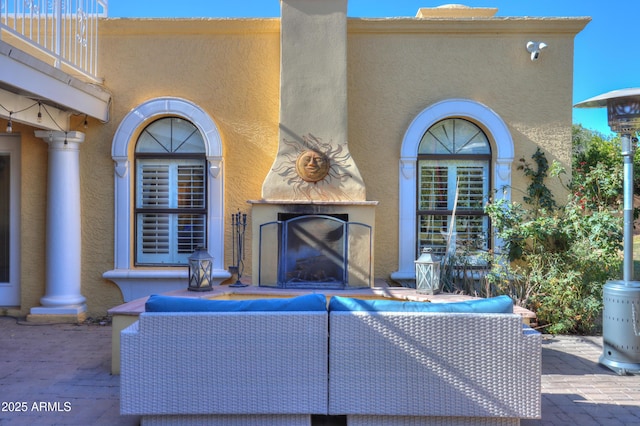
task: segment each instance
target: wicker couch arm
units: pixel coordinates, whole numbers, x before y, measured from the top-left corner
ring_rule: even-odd
[[[524,332],[520,315],[507,314],[349,312],[330,312],[330,347],[329,414],[401,416],[539,418],[541,413],[541,338],[538,332]]]

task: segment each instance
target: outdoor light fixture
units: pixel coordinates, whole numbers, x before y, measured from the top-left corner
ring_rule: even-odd
[[[535,41],[531,41],[527,42],[526,47],[527,51],[531,54],[530,59],[531,57],[531,61],[536,61],[539,57],[541,53],[542,49],[546,48],[547,44],[543,42]]]
[[[415,262],[416,288],[417,293],[424,294],[437,294],[440,290],[440,261],[436,259],[432,253],[432,249],[424,247],[420,256]]]
[[[212,269],[213,257],[207,252],[206,248],[200,247],[188,258],[189,270],[189,285],[188,290],[193,291],[212,291]]]
[[[634,373],[640,375],[640,282],[633,280],[633,159],[637,142],[635,134],[640,128],[640,88],[631,88],[609,92],[586,100],[575,105],[578,108],[606,107],[608,112],[608,123],[612,131],[618,133],[621,138],[623,161],[623,204],[624,224],[623,235],[624,241],[623,280],[608,281],[603,287],[603,353],[600,358],[599,362],[620,374]]]

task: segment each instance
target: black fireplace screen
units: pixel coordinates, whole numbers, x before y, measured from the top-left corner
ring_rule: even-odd
[[[368,225],[348,222],[347,215],[303,215],[281,214],[278,221],[261,225],[260,240],[259,284],[263,286],[272,286],[288,288],[342,289],[348,287],[370,287],[371,253],[371,229]]]

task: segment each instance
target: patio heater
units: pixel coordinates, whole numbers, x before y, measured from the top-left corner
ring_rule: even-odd
[[[416,284],[416,292],[420,294],[429,294],[431,295],[439,293],[440,289],[440,261],[436,259],[432,252],[432,248],[423,248],[420,257],[415,262]]]
[[[633,161],[637,140],[634,135],[640,128],[640,88],[631,88],[609,92],[586,100],[575,105],[578,108],[606,107],[608,112],[608,124],[612,130],[621,136],[623,162],[623,188],[624,222],[623,237],[624,241],[623,280],[608,281],[603,287],[603,353],[598,361],[620,375],[629,373],[640,374],[640,281],[633,281]]]
[[[188,290],[193,291],[212,291],[212,268],[213,258],[204,247],[198,247],[195,251],[188,259],[189,270],[188,274],[189,278],[189,283]]]

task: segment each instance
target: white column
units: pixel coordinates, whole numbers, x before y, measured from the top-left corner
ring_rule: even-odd
[[[79,147],[84,140],[84,133],[78,132],[44,131],[36,131],[35,135],[49,143],[46,239],[46,286],[45,295],[40,299],[42,307],[33,307],[30,314],[61,315],[77,315],[86,311],[85,297],[81,295],[81,221]]]
[[[399,210],[399,227],[398,270],[391,273],[391,278],[398,281],[415,279],[415,260],[417,259],[416,224],[417,217],[416,212],[417,187],[416,183],[417,165],[417,157],[401,157],[399,164],[399,198],[401,207]]]

